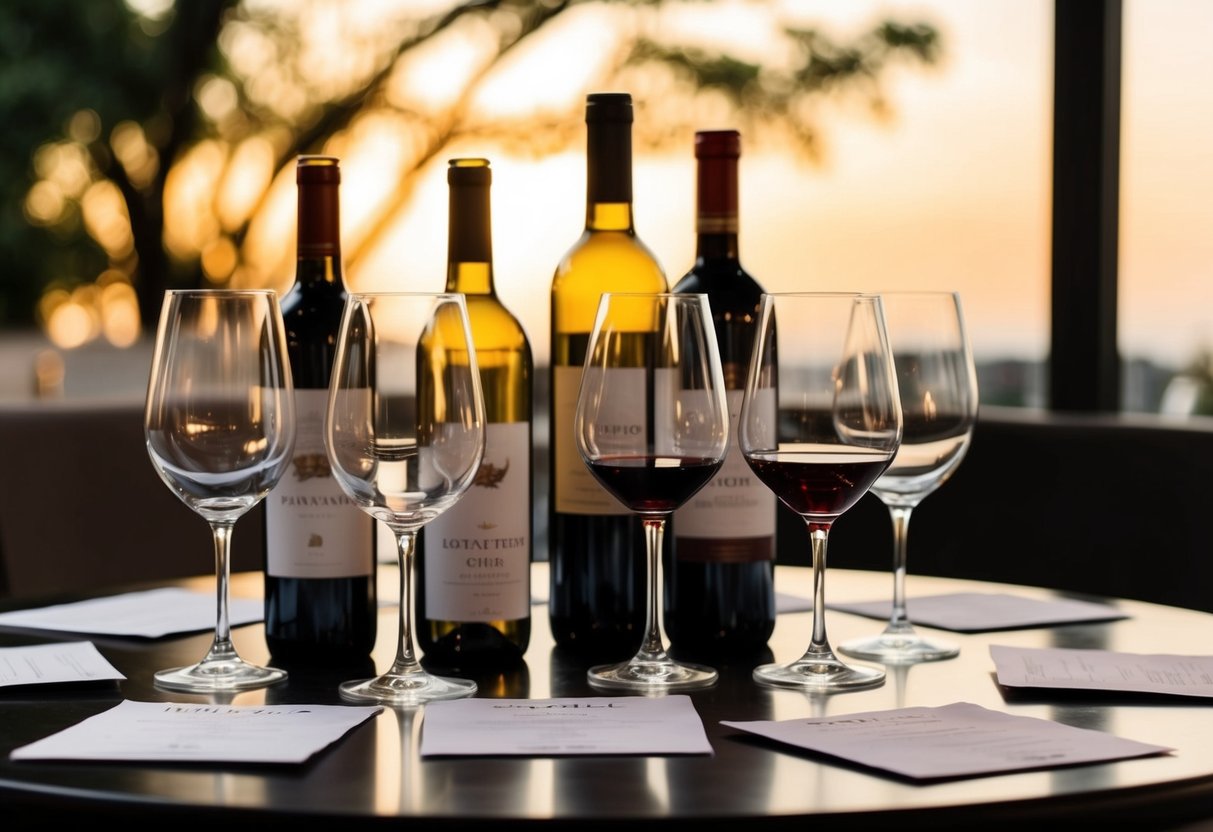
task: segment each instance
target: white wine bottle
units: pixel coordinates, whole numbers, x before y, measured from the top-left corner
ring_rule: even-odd
[[[669,287],[658,261],[634,231],[632,202],[632,99],[627,93],[594,93],[587,96],[587,212],[584,232],[557,266],[551,288],[551,370],[549,548],[550,585],[549,609],[552,634],[557,644],[604,660],[632,656],[639,647],[644,628],[645,544],[641,518],[625,508],[590,475],[576,448],[573,425],[583,363],[602,292],[665,292]]]
[[[416,609],[417,639],[427,662],[450,668],[504,667],[520,662],[529,642],[531,628],[530,573],[532,545],[532,400],[533,366],[530,344],[521,323],[502,305],[495,291],[492,260],[490,199],[491,169],[488,161],[480,158],[451,159],[448,169],[449,211],[447,291],[465,294],[486,410],[486,445],[482,462],[472,486],[456,504],[428,523],[419,536]]]
[[[346,300],[339,235],[339,160],[330,156],[302,156],[297,161],[298,213],[296,282],[281,301],[291,368],[296,387],[297,435],[293,465],[266,500],[265,630],[267,645],[274,658],[298,666],[321,666],[365,660],[375,645],[377,615],[374,522],[345,495],[331,474],[323,440],[323,423],[336,340]]]

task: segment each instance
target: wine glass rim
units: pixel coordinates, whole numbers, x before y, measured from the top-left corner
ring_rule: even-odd
[[[465,293],[444,291],[415,291],[393,290],[368,290],[347,293],[349,297],[422,297],[465,297]]]
[[[960,297],[960,292],[956,290],[941,289],[937,290],[929,289],[891,289],[881,291],[874,293],[883,296],[903,296],[940,297]]]
[[[761,294],[766,297],[776,298],[785,297],[803,297],[810,298],[814,297],[823,298],[867,298],[878,297],[880,293],[867,292],[825,291],[786,291],[784,292],[765,292]]]
[[[226,297],[249,296],[267,296],[276,297],[276,291],[272,289],[240,288],[231,288],[217,287],[211,288],[169,289],[165,290],[166,295],[178,297],[194,296],[199,297]]]
[[[602,297],[643,298],[679,299],[707,297],[707,293],[675,292],[603,292]]]

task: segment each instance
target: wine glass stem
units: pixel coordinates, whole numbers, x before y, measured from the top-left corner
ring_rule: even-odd
[[[646,568],[647,598],[645,637],[636,659],[646,661],[664,661],[668,659],[661,627],[663,600],[663,575],[662,552],[666,520],[665,515],[657,515],[643,517],[643,525],[645,533],[647,562]]]
[[[398,675],[410,674],[421,672],[421,667],[416,655],[412,634],[413,604],[412,582],[415,552],[415,541],[416,533],[412,531],[396,531],[398,548],[400,596],[399,611],[399,635],[396,659],[391,672]]]
[[[235,658],[236,652],[230,638],[229,593],[230,575],[230,543],[234,521],[215,521],[209,522],[214,540],[217,602],[216,628],[213,641],[206,660],[214,659]]]
[[[894,590],[891,616],[885,631],[886,634],[910,634],[913,630],[907,615],[905,587],[907,566],[907,539],[911,508],[904,506],[890,507],[894,541],[894,559],[893,568]]]
[[[825,656],[833,653],[827,639],[825,623],[825,575],[827,559],[827,545],[829,526],[814,522],[808,522],[812,551],[812,560],[814,595],[813,620],[813,632],[808,654]]]

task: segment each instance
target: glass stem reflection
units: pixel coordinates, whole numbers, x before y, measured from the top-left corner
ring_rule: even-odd
[[[226,520],[209,521],[213,536],[215,555],[215,570],[217,577],[217,605],[216,628],[213,642],[204,662],[236,659],[236,653],[230,637],[229,593],[230,575],[230,543],[234,521]]]
[[[645,515],[643,521],[646,543],[647,565],[647,598],[645,636],[637,659],[643,661],[664,661],[668,660],[661,628],[662,616],[662,588],[664,584],[662,577],[663,566],[661,556],[666,525],[666,515]]]
[[[399,589],[400,593],[398,630],[399,635],[396,659],[390,672],[399,675],[419,674],[423,672],[415,652],[411,628],[413,609],[413,597],[411,588],[414,562],[416,537],[415,531],[395,531],[397,537],[399,564]]]
[[[887,635],[910,635],[915,631],[908,619],[905,590],[907,567],[907,545],[911,508],[903,506],[896,506],[889,509],[892,522],[894,541],[894,558],[893,571],[894,587],[891,617],[884,632]]]

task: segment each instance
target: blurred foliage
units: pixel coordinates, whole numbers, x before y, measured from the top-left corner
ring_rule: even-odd
[[[843,43],[820,31],[788,24],[777,35],[791,60],[759,62],[725,49],[673,42],[664,35],[656,16],[673,5],[711,5],[711,0],[472,0],[441,6],[404,2],[353,41],[341,40],[342,25],[356,17],[357,4],[310,0],[281,4],[227,0],[89,0],[8,0],[0,5],[0,143],[0,325],[28,325],[35,321],[38,300],[50,287],[89,283],[105,270],[127,276],[136,289],[144,326],[154,323],[164,288],[202,284],[201,252],[170,254],[166,242],[166,180],[200,142],[216,141],[228,155],[250,136],[273,136],[274,171],[284,168],[300,153],[315,152],[365,114],[385,110],[420,126],[411,169],[416,170],[456,138],[477,135],[512,142],[539,154],[567,144],[580,134],[581,108],[515,121],[477,119],[472,103],[477,87],[500,62],[575,6],[609,7],[620,22],[619,52],[608,56],[596,88],[642,88],[637,107],[656,101],[637,121],[638,141],[658,146],[703,113],[693,103],[706,97],[711,108],[723,100],[742,124],[783,136],[797,152],[819,159],[823,143],[812,99],[842,91],[863,94],[878,117],[891,110],[878,81],[894,62],[932,63],[941,53],[939,34],[927,23],[884,21]],[[396,69],[415,49],[475,20],[494,33],[486,56],[464,77],[462,90],[440,105],[392,101],[391,87]],[[85,220],[88,195],[103,197],[117,187],[129,226],[106,238]],[[310,15],[327,15],[339,54],[317,55],[303,28]],[[382,233],[412,194],[407,175],[381,209],[377,233]],[[239,227],[216,230],[240,259],[249,223],[262,206],[256,203]],[[232,44],[254,42],[256,60],[233,61]],[[231,106],[207,109],[201,102],[208,92],[231,98]],[[343,64],[341,74],[317,72],[325,60]],[[47,170],[82,149],[80,164]],[[770,4],[752,0],[755,13],[771,14]]]

